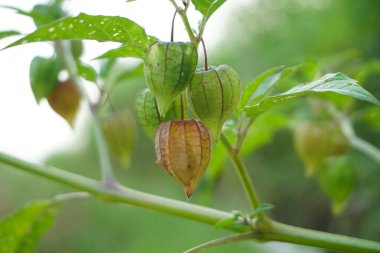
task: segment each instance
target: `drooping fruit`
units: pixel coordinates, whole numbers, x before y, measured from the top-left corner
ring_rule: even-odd
[[[148,86],[156,98],[160,114],[164,116],[170,107],[173,100],[176,97],[185,90],[195,71],[198,59],[196,47],[192,43],[178,42],[163,42],[159,41],[152,44],[149,48],[146,55],[144,68],[145,74],[145,79]]]
[[[158,109],[157,101],[151,91],[147,88],[138,93],[136,100],[136,108],[139,121],[147,135],[152,137],[160,123],[174,119],[181,119],[181,110],[182,110],[185,118],[187,117],[187,104],[185,100],[185,96],[181,97],[181,95],[178,96],[172,101],[171,106],[164,117],[160,116]],[[182,109],[181,108],[181,103],[182,105]]]
[[[209,66],[208,70],[200,69],[197,70],[192,79],[188,90],[192,107],[194,111],[200,119],[209,129],[213,137],[214,141],[218,142],[223,125],[232,112],[235,111],[241,96],[241,85],[239,76],[233,68],[227,65],[222,65],[218,67]]]
[[[294,140],[295,150],[304,163],[306,168],[306,176],[313,176],[321,167],[325,158],[329,156],[340,155],[345,154],[349,146],[347,138],[343,134],[335,122],[302,122],[295,127],[294,136]]]
[[[119,111],[108,114],[100,118],[102,127],[107,144],[108,147],[111,152],[123,165],[127,166],[129,165],[130,157],[131,152],[136,139],[136,133],[135,122],[133,117],[128,109],[124,109]]]
[[[190,197],[196,187],[198,182],[206,170],[210,160],[211,150],[211,138],[208,130],[201,121],[192,119],[190,120],[173,120],[160,124],[156,132],[155,139],[155,148],[157,156],[157,163],[165,168],[167,172],[183,185],[187,197]]]
[[[70,126],[72,126],[76,115],[80,105],[81,95],[72,79],[69,79],[63,82],[59,82],[49,96],[47,97],[49,104],[54,111],[61,116],[68,122]]]

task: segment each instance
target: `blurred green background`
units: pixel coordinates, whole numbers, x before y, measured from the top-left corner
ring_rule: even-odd
[[[258,74],[271,67],[282,65],[290,66],[308,61],[317,64],[321,74],[340,71],[359,81],[378,98],[380,98],[380,1],[362,0],[355,1],[343,0],[263,0],[250,3],[235,12],[225,29],[225,37],[209,57],[209,62],[213,65],[228,63],[238,71],[244,84],[248,84]],[[244,157],[261,199],[265,202],[275,204],[275,209],[268,214],[273,218],[288,224],[380,241],[380,165],[358,151],[349,150],[349,155],[355,170],[355,180],[351,195],[340,214],[333,214],[329,197],[323,193],[316,178],[306,178],[303,164],[293,149],[292,132],[288,124],[280,124],[274,131],[268,133],[268,139],[253,152]],[[195,222],[139,208],[117,204],[109,204],[94,200],[66,203],[60,210],[55,226],[41,239],[37,253],[63,252],[99,253],[108,252],[179,252],[214,238],[226,235],[226,231],[214,231],[212,227]],[[152,141],[137,126],[137,141],[133,150],[130,167],[126,169],[116,159],[114,162],[119,180],[125,185],[144,191],[186,201],[180,186],[154,163],[155,159]],[[54,183],[11,169],[0,168],[0,216],[4,216],[31,199],[47,198],[71,190]],[[206,205],[225,210],[247,209],[244,193],[233,168],[228,160],[217,167],[220,172],[207,174],[189,202]],[[77,173],[99,178],[97,155],[91,134],[90,122],[75,145],[67,150],[50,156],[45,163]],[[380,148],[380,116],[366,116],[369,109],[379,115],[379,110],[358,101],[353,105],[356,119],[354,126],[359,136]],[[320,252],[314,249],[282,244],[263,244],[252,242],[241,242],[220,247],[204,252]],[[132,75],[124,79],[115,87],[110,95],[116,108],[128,107],[133,113],[135,94],[144,87],[144,79]],[[300,114],[309,107],[307,100],[300,100],[295,105]],[[120,65],[112,70],[118,73],[132,67]],[[268,127],[265,122],[257,126],[259,132]]]

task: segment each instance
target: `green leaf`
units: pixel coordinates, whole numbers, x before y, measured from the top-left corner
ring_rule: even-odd
[[[11,36],[17,35],[21,34],[17,31],[11,30],[9,31],[1,31],[0,34],[0,39],[1,39]]]
[[[114,58],[121,57],[132,57],[137,58],[144,59],[146,54],[146,49],[143,47],[138,46],[130,44],[125,44],[127,45],[124,45],[119,48],[110,50],[103,54],[95,58],[96,59]]]
[[[39,238],[52,226],[56,213],[56,207],[49,201],[37,201],[28,204],[14,213],[0,221],[0,252],[5,253],[31,253],[35,252],[36,245]]]
[[[37,103],[43,98],[47,97],[51,94],[58,82],[58,74],[61,69],[61,65],[57,58],[49,58],[35,57],[32,61],[30,67],[30,77],[31,87]]]
[[[253,80],[253,82],[248,85],[247,85],[242,94],[242,96],[240,102],[241,108],[242,108],[249,103],[252,103],[259,98],[266,94],[273,85],[280,80],[282,71],[286,68],[283,66],[277,66],[279,67],[274,67],[267,70],[258,76]]]
[[[202,13],[202,14],[208,18],[222,5],[227,1],[225,0],[191,0],[197,10]]]
[[[333,212],[336,214],[340,213],[343,209],[346,202],[355,188],[356,178],[355,167],[354,169],[353,164],[348,157],[344,156],[340,157],[333,157],[326,160],[324,165],[318,173],[318,178],[319,184],[323,192],[331,199]]]
[[[75,17],[70,17],[59,20],[39,28],[32,33],[6,47],[7,48],[22,44],[35,42],[67,39],[71,40],[76,39],[81,39],[102,41],[107,41],[124,43],[128,43],[136,46],[145,47],[150,44],[150,39],[146,34],[144,29],[133,21],[124,17],[116,16],[93,16],[82,13]]]
[[[306,62],[308,63],[301,64],[294,66],[288,67],[280,66],[269,69],[264,72],[258,76],[244,89],[240,103],[240,108],[244,108],[244,106],[249,105],[255,104],[260,101],[263,97],[271,92],[274,87],[282,81],[297,73],[302,71],[308,78],[314,78],[315,74],[317,70],[316,64],[312,62]]]
[[[76,61],[78,72],[78,74],[87,80],[96,83],[97,81],[97,73],[93,67],[84,63],[80,61]]]
[[[274,207],[274,205],[267,203],[261,203],[249,216],[250,218],[254,218],[255,216],[261,212],[272,210]]]
[[[315,81],[308,83],[299,85],[283,93],[277,95],[264,97],[257,103],[251,106],[246,106],[245,110],[249,116],[253,116],[257,115],[261,113],[267,109],[273,106],[286,101],[292,100],[301,96],[310,94],[331,93],[335,93],[351,97],[375,104],[380,106],[380,102],[371,94],[367,91],[354,80],[341,73],[337,73],[333,74],[328,74]]]

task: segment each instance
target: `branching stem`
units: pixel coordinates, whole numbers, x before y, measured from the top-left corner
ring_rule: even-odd
[[[250,232],[248,233],[239,234],[235,234],[228,236],[224,237],[213,240],[197,246],[185,251],[184,253],[193,253],[200,252],[201,250],[217,246],[221,245],[238,241],[250,239],[254,239],[255,237],[255,233]]]
[[[0,152],[0,164],[17,169],[55,181],[78,190],[87,192],[102,200],[111,202],[124,203],[186,218],[213,225],[222,219],[231,217],[230,213],[166,198],[134,190],[126,187],[120,186],[113,188],[106,187],[99,182],[67,171],[52,167],[30,163]],[[323,232],[295,227],[283,224],[267,219],[267,226],[258,234],[251,237],[265,242],[272,241],[278,241],[329,249],[340,252],[357,253],[380,253],[380,243],[376,242]],[[243,233],[250,232],[250,227],[235,227],[231,226],[225,228]]]

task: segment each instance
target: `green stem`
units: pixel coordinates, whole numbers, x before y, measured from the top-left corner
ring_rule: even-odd
[[[236,234],[232,235],[216,239],[197,246],[188,250],[187,250],[183,253],[194,253],[199,252],[204,249],[213,247],[221,245],[238,241],[250,239],[254,239],[256,234],[257,233],[248,232],[250,233]]]
[[[380,252],[380,243],[361,239],[354,238],[346,236],[323,232],[306,229],[295,227],[272,221],[271,224],[270,230],[262,235],[261,239],[265,240],[285,242],[327,249],[340,252],[353,253],[371,253]]]
[[[180,16],[187,32],[191,42],[192,42],[197,45],[198,45],[197,40],[193,32],[189,21],[186,13],[188,9],[189,3],[187,5],[185,8],[186,9],[181,9],[174,0],[169,0],[173,5],[177,11],[177,12]]]
[[[78,190],[87,192],[102,200],[128,204],[158,211],[214,225],[222,219],[228,218],[232,215],[226,212],[183,202],[149,194],[138,191],[121,186],[113,188],[108,188],[99,182],[67,171],[52,167],[30,163],[13,157],[0,152],[0,163],[36,175],[55,181]],[[329,249],[342,252],[355,253],[371,253],[376,252],[380,253],[380,243],[338,235],[290,226],[273,221],[268,220],[268,226],[259,232],[252,232],[252,239],[267,241],[278,241]],[[250,228],[244,227],[239,229],[235,227],[225,227],[228,229],[243,232],[248,232]],[[226,239],[225,243],[229,242]]]
[[[199,221],[213,225],[222,219],[230,217],[230,213],[196,205],[191,204],[154,195],[134,190],[126,187],[120,186],[110,188],[105,186],[99,182],[64,170],[44,165],[39,165],[27,162],[5,154],[0,152],[0,164],[4,164],[51,180],[71,187],[78,190],[87,192],[100,199],[113,202],[124,203],[140,207],[151,209],[162,212]],[[244,229],[237,229],[237,231],[247,231],[248,227]]]
[[[342,131],[350,143],[352,147],[353,147],[367,155],[380,164],[380,150],[376,147],[371,144],[357,136],[353,128],[351,123],[345,116],[341,115],[340,114],[339,121],[340,119],[340,124]]]
[[[221,139],[222,142],[228,152],[233,163],[236,169],[244,188],[249,201],[252,208],[255,209],[259,207],[260,203],[255,190],[252,182],[248,173],[248,171],[240,157],[232,146],[229,142],[225,135],[222,134]]]
[[[116,180],[113,173],[111,159],[110,161],[110,156],[99,118],[98,119],[97,113],[89,97],[79,76],[77,66],[69,48],[70,44],[66,41],[58,41],[58,48],[60,48],[61,52],[60,56],[63,60],[65,64],[70,77],[73,79],[86,103],[88,105],[94,124],[93,128],[97,146],[99,157],[101,169],[103,183],[108,186],[112,187],[116,184]]]
[[[72,192],[70,193],[66,193],[57,195],[53,197],[52,202],[56,204],[58,204],[69,201],[74,200],[80,200],[88,198],[91,196],[88,192]]]

